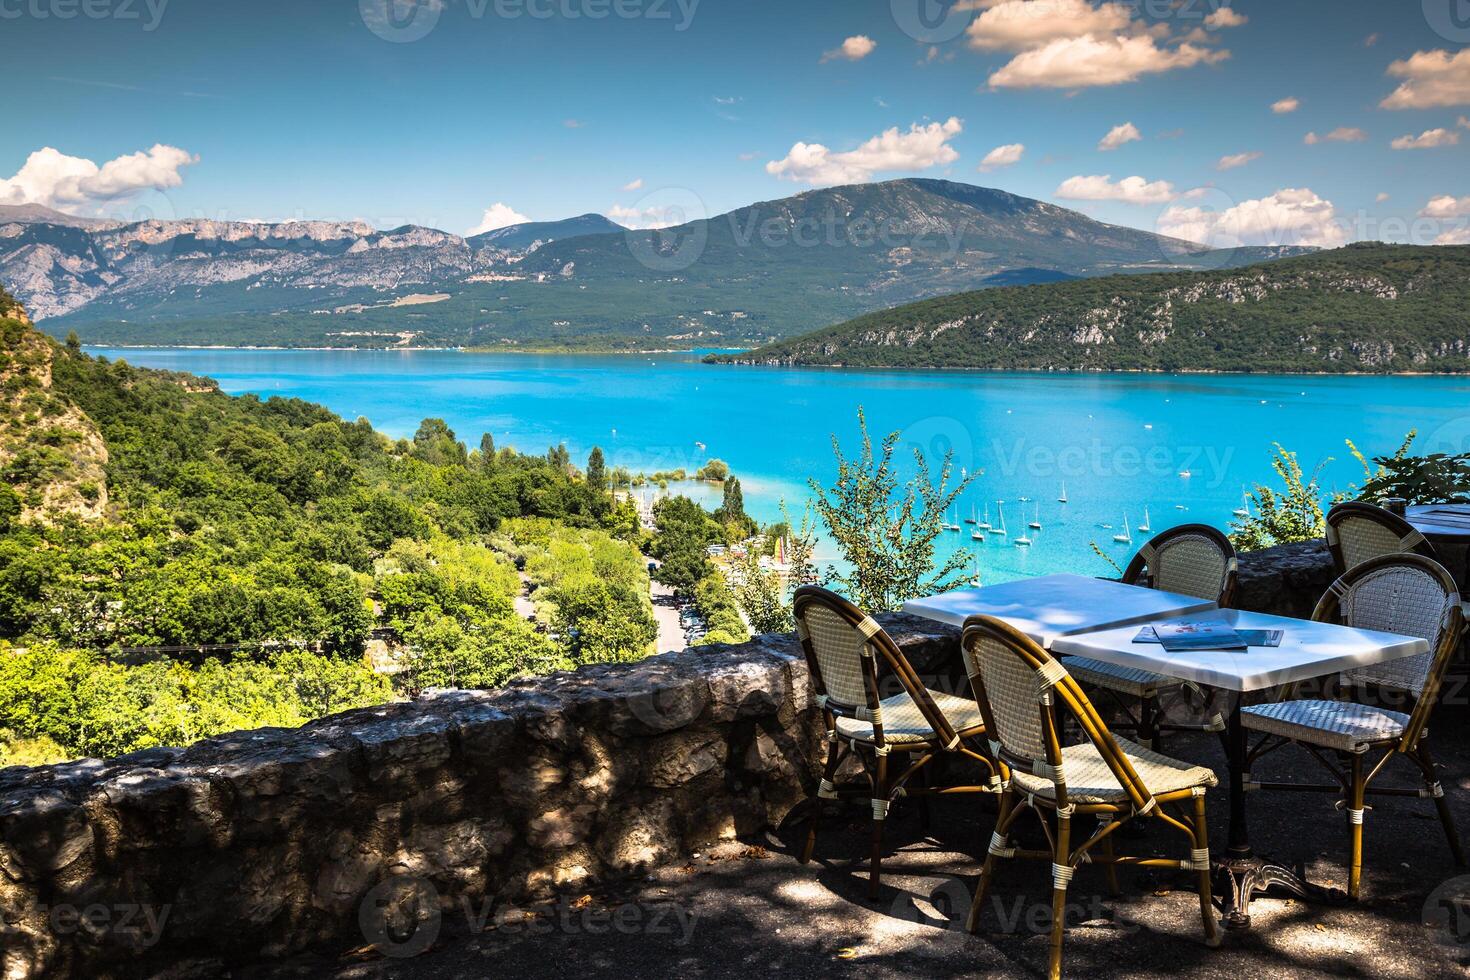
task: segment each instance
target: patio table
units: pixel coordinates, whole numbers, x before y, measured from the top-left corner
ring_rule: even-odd
[[[1409,506],[1405,512],[1405,520],[1434,544],[1470,545],[1470,505],[1435,504]]]
[[[972,615],[987,615],[1003,620],[1046,649],[1060,637],[1117,626],[1146,623],[1171,615],[1203,612],[1217,608],[1213,601],[1073,574],[1056,574],[957,591],[907,602],[901,611],[959,627]]]
[[[1306,883],[1291,870],[1255,855],[1250,844],[1245,805],[1245,764],[1247,744],[1241,709],[1244,694],[1429,651],[1426,639],[1236,610],[1215,611],[1162,618],[1158,622],[1226,622],[1241,630],[1283,630],[1280,647],[1252,647],[1247,650],[1170,652],[1157,643],[1133,643],[1139,629],[1137,624],[1056,638],[1051,648],[1054,653],[1084,656],[1121,666],[1141,668],[1236,693],[1229,717],[1227,740],[1230,771],[1230,824],[1227,854],[1216,862],[1220,875],[1228,877],[1226,926],[1238,929],[1250,928],[1249,904],[1254,894],[1279,885],[1301,898],[1346,897]]]

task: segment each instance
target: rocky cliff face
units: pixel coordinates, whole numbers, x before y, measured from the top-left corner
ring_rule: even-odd
[[[0,477],[16,491],[22,501],[22,518],[52,521],[69,514],[88,519],[101,518],[108,504],[105,467],[109,455],[97,427],[79,408],[52,390],[52,359],[61,355],[56,344],[33,329],[24,310],[14,303],[5,308],[9,297],[0,293]]]

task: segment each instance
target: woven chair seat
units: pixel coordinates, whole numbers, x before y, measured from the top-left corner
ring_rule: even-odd
[[[933,742],[937,736],[911,697],[905,692],[880,701],[883,733],[886,743],[905,744]],[[983,718],[976,702],[966,698],[930,691],[930,695],[936,705],[958,734],[965,735],[983,727]],[[874,742],[873,725],[867,721],[841,717],[836,720],[836,730],[842,738],[864,742]]]
[[[1409,716],[1402,713],[1352,702],[1297,700],[1247,707],[1242,710],[1242,721],[1247,728],[1331,749],[1359,753],[1371,746],[1399,738],[1409,722]]]
[[[1120,666],[1086,657],[1063,657],[1061,662],[1075,680],[1081,683],[1108,690],[1144,698],[1156,697],[1160,692],[1180,686],[1183,681],[1150,670]]]
[[[1127,803],[1130,797],[1117,780],[1096,747],[1090,741],[1062,748],[1062,765],[1069,802],[1078,803]],[[1167,757],[1122,738],[1115,738],[1116,742],[1150,792],[1159,795],[1199,787],[1211,788],[1219,784],[1213,770]],[[1055,785],[1048,779],[1013,768],[1011,781],[1020,792],[1055,801]]]

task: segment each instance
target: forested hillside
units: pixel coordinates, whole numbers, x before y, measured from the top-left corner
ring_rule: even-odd
[[[12,307],[0,323],[7,417],[0,444],[0,765],[187,742],[217,732],[269,724],[292,725],[329,712],[403,696],[429,686],[495,686],[513,675],[648,655],[656,634],[636,512],[610,495],[602,472],[585,476],[558,446],[541,457],[495,448],[487,437],[471,452],[440,420],[425,420],[412,440],[391,441],[363,420],[351,422],[301,400],[227,396],[207,379],[142,369],[92,356],[39,335]],[[404,653],[391,678],[371,670],[362,653],[371,635],[388,635]],[[516,613],[512,600],[524,588],[516,563],[527,567],[541,629]],[[156,648],[222,645],[208,658]]]
[[[1139,274],[968,292],[873,313],[802,337],[711,361],[758,364],[1065,371],[1470,372],[1470,246],[1423,247],[1364,243],[1232,270]]]

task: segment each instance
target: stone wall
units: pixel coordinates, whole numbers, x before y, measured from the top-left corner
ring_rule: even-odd
[[[398,881],[426,882],[445,910],[465,901],[520,901],[674,861],[710,842],[776,824],[803,797],[821,759],[820,733],[799,648],[792,636],[771,636],[736,647],[716,647],[522,682],[494,692],[447,692],[423,700],[349,712],[292,730],[267,729],[214,738],[185,749],[156,749],[110,760],[0,771],[0,975],[10,980],[44,975],[132,975],[193,960],[214,965],[313,948],[350,948],[364,944],[359,912],[367,902],[417,897],[382,889]],[[883,621],[922,672],[946,672],[954,685],[958,631],[896,615]]]

